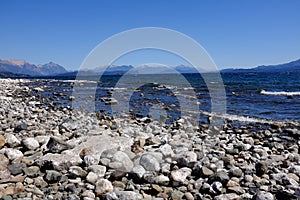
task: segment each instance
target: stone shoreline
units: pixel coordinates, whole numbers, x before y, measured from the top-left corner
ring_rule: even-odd
[[[169,126],[163,126],[149,118],[135,119],[125,116],[121,119],[112,120],[109,116],[62,108],[47,106],[38,98],[32,95],[32,91],[40,92],[43,88],[35,88],[23,85],[27,80],[20,80],[0,79],[0,199],[82,199],[86,200],[99,199],[160,199],[239,200],[255,199],[259,200],[286,199],[300,199],[299,185],[300,169],[299,143],[300,132],[297,128],[272,126],[258,131],[246,126],[237,128],[227,124],[214,136],[205,126],[194,127],[184,118]]]

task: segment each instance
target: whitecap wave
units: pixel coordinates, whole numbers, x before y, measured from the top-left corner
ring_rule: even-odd
[[[300,95],[300,92],[292,92],[280,91],[274,92],[276,91],[269,91],[261,90],[261,92],[259,93],[266,95],[270,95],[285,96],[296,96]]]

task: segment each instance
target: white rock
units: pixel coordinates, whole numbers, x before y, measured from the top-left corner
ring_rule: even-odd
[[[187,176],[191,175],[192,170],[190,168],[184,167],[182,168],[181,168],[177,170],[175,170],[171,172],[171,176],[174,181],[181,182],[181,183],[185,182]]]
[[[86,175],[86,180],[91,183],[94,184],[97,180],[99,178],[97,174],[93,172],[89,172],[87,176]]]
[[[11,147],[15,147],[21,144],[20,140],[17,139],[14,135],[9,133],[5,133],[6,143]]]
[[[38,141],[33,138],[27,138],[22,141],[25,147],[30,150],[34,150],[38,148],[39,146],[39,145]]]
[[[13,160],[23,157],[23,153],[20,151],[16,149],[11,148],[7,148],[5,151],[6,155],[9,159],[9,160]]]

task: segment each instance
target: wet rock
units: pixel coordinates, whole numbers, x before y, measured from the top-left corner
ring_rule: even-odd
[[[101,178],[100,179],[99,178],[95,184],[96,185],[95,192],[97,196],[99,196],[103,195],[112,191],[113,189],[112,183],[109,180]]]

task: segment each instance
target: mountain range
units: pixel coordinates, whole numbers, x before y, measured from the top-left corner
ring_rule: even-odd
[[[4,74],[5,73],[9,73],[26,75],[33,76],[44,76],[55,75],[65,73],[68,71],[63,67],[59,65],[52,62],[50,62],[46,64],[40,65],[42,64],[37,65],[31,64],[27,62],[24,60],[1,59],[0,60],[0,73]]]
[[[76,76],[79,71],[68,71],[62,66],[52,62],[46,64],[40,65],[31,64],[23,60],[0,59],[0,77],[30,77],[53,76]],[[107,67],[105,71],[103,71],[103,67],[99,67],[91,70],[81,71],[81,75],[86,76],[102,74],[109,75],[122,75],[128,72],[134,74],[151,74],[176,73],[176,71],[180,73],[197,73],[197,70],[194,68],[189,66],[181,65],[174,67],[171,70],[166,67],[161,66],[163,65],[147,64],[149,65],[142,65],[137,67],[133,67],[132,65],[111,66]],[[263,65],[253,68],[248,69],[238,68],[233,68],[225,69],[221,70],[221,73],[248,73],[271,72],[300,72],[300,59],[287,63],[275,65]]]

